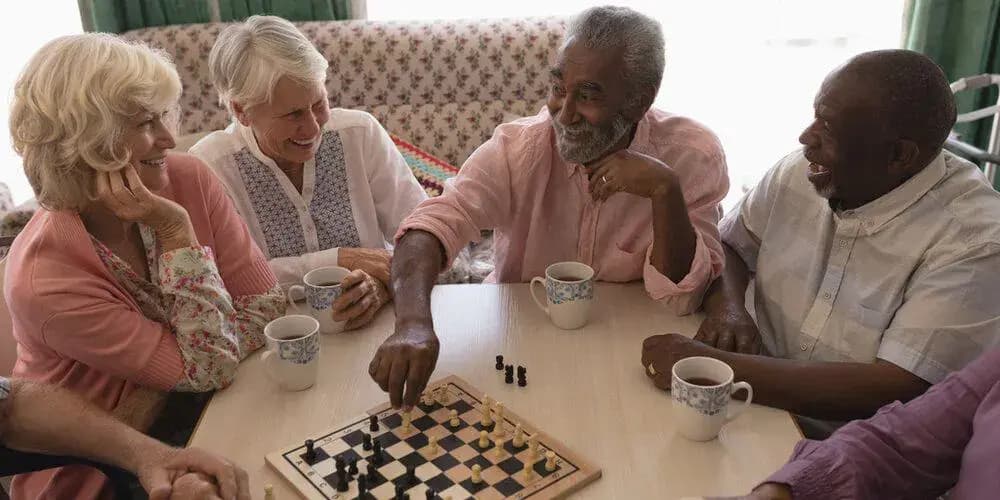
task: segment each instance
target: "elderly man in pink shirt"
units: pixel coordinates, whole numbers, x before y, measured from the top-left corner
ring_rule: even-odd
[[[659,23],[625,7],[598,7],[583,12],[571,24],[550,73],[551,88],[547,108],[535,116],[499,126],[491,139],[475,151],[440,197],[424,201],[399,227],[391,280],[396,299],[396,329],[376,353],[368,371],[397,407],[414,405],[436,364],[439,347],[431,319],[430,296],[437,275],[463,246],[478,239],[482,229],[495,229],[495,269],[488,282],[522,282],[542,274],[549,264],[570,259],[593,266],[598,280],[621,282],[643,279],[648,296],[681,315],[697,310],[707,285],[722,272],[723,256],[717,225],[722,213],[719,204],[729,189],[723,149],[713,132],[693,120],[651,108],[663,76],[664,44]]]

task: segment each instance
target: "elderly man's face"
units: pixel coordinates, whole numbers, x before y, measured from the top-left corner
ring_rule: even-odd
[[[547,104],[552,120],[560,155],[566,162],[587,164],[597,160],[618,149],[627,146],[628,134],[640,117],[629,116],[628,103],[627,86],[622,77],[623,71],[622,53],[621,49],[607,50],[595,50],[570,40],[558,54],[554,65],[550,72],[550,90]]]
[[[255,106],[248,110],[236,110],[237,118],[245,125],[252,129],[262,152],[281,166],[298,166],[314,157],[320,144],[323,125],[329,120],[329,107],[325,86],[320,82],[304,84],[283,76],[275,86],[271,101]]]
[[[801,134],[799,140],[804,146],[804,154],[810,164],[806,175],[818,193],[845,208],[857,208],[891,191],[900,182],[889,172],[889,163],[892,156],[892,145],[884,125],[884,105],[874,84],[861,77],[838,69],[830,74],[824,82],[814,102],[815,119]]]

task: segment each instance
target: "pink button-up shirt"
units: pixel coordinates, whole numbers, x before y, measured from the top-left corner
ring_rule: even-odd
[[[487,282],[523,282],[544,274],[546,266],[561,261],[580,261],[594,268],[597,280],[619,282],[643,279],[649,296],[683,315],[697,310],[707,286],[721,272],[724,260],[717,224],[721,216],[720,202],[728,192],[728,178],[723,150],[716,136],[700,123],[651,108],[639,122],[629,149],[654,157],[671,167],[679,177],[690,218],[697,235],[696,251],[688,275],[676,284],[649,264],[653,244],[652,201],[627,193],[617,193],[604,202],[594,201],[588,191],[589,180],[584,165],[564,162],[558,151],[548,109],[543,109],[538,115],[498,126],[493,137],[470,156],[457,177],[448,182],[442,195],[422,202],[401,225],[396,240],[410,229],[420,229],[435,235],[443,243],[449,264],[466,243],[479,240],[481,229],[495,229],[494,269]]]

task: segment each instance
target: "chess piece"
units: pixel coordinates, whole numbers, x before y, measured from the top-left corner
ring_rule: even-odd
[[[484,430],[480,432],[480,435],[478,443],[480,448],[485,449],[489,444],[487,431]]]
[[[493,426],[492,415],[490,399],[487,395],[484,395],[482,403],[480,407],[480,411],[482,415],[480,424],[485,427]]]
[[[526,376],[526,371],[527,371],[525,367],[521,365],[517,365],[517,374],[519,378],[527,377]]]
[[[311,439],[307,439],[304,443],[306,449],[305,452],[305,461],[311,465],[316,459],[316,454],[314,448],[314,441]]]
[[[473,484],[478,484],[482,482],[481,474],[482,468],[479,464],[474,464],[471,469],[472,473],[471,480]]]
[[[410,410],[402,413],[403,418],[402,429],[402,433],[406,434],[410,433],[411,429],[411,414]]]
[[[339,455],[335,457],[335,465],[336,471],[340,472],[342,471],[346,471],[346,462],[342,456]]]
[[[520,377],[518,380],[517,385],[520,387],[526,387],[527,383],[526,377]]]
[[[427,489],[425,492],[425,499],[428,500],[434,500],[436,497],[436,492],[432,489]]]
[[[504,357],[501,355],[497,355],[496,358],[496,363],[495,367],[497,371],[505,369],[504,368]]]
[[[407,483],[412,485],[418,483],[417,479],[415,475],[415,467],[411,465],[406,467],[406,475],[405,480],[406,478]]]
[[[459,421],[457,410],[452,409],[449,414],[450,415],[450,419],[449,423],[452,428],[455,428],[460,426],[460,419]]]
[[[375,477],[375,476],[377,469],[374,463],[368,462],[367,465],[366,469],[366,473],[367,477]]]
[[[348,476],[346,470],[342,469],[337,469],[337,482],[335,487],[338,492],[345,492],[349,490],[349,485]]]
[[[435,455],[439,452],[438,445],[438,438],[435,436],[429,436],[429,446],[428,450],[431,455]]]
[[[507,365],[505,368],[505,384],[513,384],[514,380],[514,369],[512,365]]]
[[[369,426],[370,432],[375,432],[379,431],[379,426],[378,417],[375,415],[371,415],[369,418]]]
[[[358,471],[357,460],[356,458],[351,458],[349,461],[348,473],[350,476],[354,476],[358,474],[359,470]]]
[[[546,471],[552,472],[552,471],[556,470],[556,463],[555,459],[556,455],[553,451],[548,451],[546,454],[546,460],[545,467]]]
[[[533,465],[534,461],[533,460],[525,462],[523,466],[523,471],[525,481],[530,481],[533,477]]]
[[[362,433],[362,439],[363,443],[362,444],[364,451],[370,451],[372,448],[372,439],[371,435],[367,433]]]
[[[495,415],[495,421],[500,424],[501,431],[502,433],[502,426],[504,419],[504,404],[501,402],[497,402],[495,408],[496,417]]]
[[[514,431],[513,444],[514,448],[519,448],[523,447],[525,443],[524,436],[523,428],[521,423],[517,423]]]
[[[500,459],[503,455],[503,445],[504,441],[501,439],[494,439],[495,451],[495,458]]]
[[[373,452],[372,461],[376,466],[381,465],[383,461],[381,441],[376,439],[373,444]]]
[[[367,477],[363,474],[358,476],[357,481],[358,499],[365,500],[367,495],[368,491]]]
[[[264,499],[267,500],[275,500],[274,492],[273,491],[273,487],[270,483],[264,486],[265,491],[265,495]]]
[[[528,439],[529,448],[531,452],[531,456],[533,461],[538,455],[538,432],[532,434]]]
[[[448,391],[447,386],[440,386],[439,390],[436,398],[439,404],[446,405],[450,404],[450,396]]]
[[[395,489],[395,493],[394,500],[402,500],[406,497],[405,488],[401,485],[396,484]]]

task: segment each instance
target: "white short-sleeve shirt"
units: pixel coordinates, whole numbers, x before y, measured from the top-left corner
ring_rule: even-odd
[[[719,225],[723,240],[740,254],[754,275],[752,308],[766,348],[777,357],[807,360],[869,362],[887,360],[934,384],[962,367],[996,343],[1000,332],[1000,197],[974,165],[946,152],[901,186],[869,204],[853,210],[834,210],[807,180],[808,162],[799,150],[782,159]]]
[[[427,196],[389,136],[373,116],[361,111],[332,108],[316,156],[304,164],[302,192],[298,191],[273,160],[262,153],[251,129],[235,121],[224,130],[213,132],[193,146],[190,152],[205,161],[222,181],[248,226],[253,237],[268,259],[281,285],[286,288],[301,281],[301,277],[312,268],[338,264],[338,249],[342,247],[387,248],[401,221]]]

